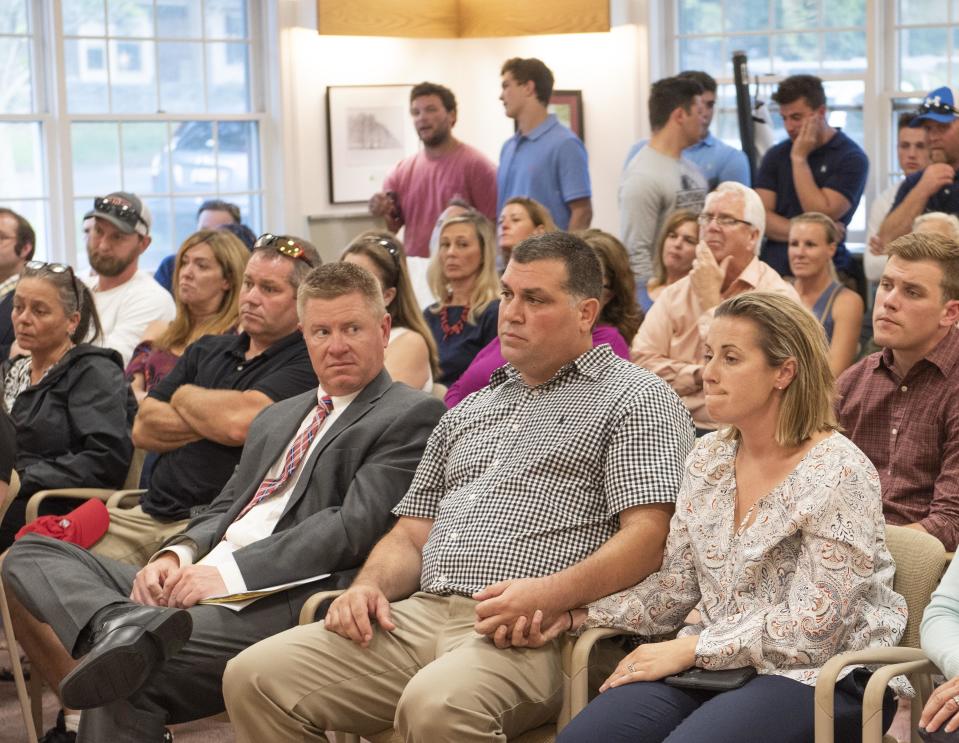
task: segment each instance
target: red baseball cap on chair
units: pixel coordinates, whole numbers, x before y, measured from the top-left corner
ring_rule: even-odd
[[[107,531],[110,519],[107,508],[101,500],[94,498],[87,501],[66,515],[53,515],[43,516],[24,526],[16,533],[15,540],[27,534],[34,533],[72,543],[87,549],[96,543]]]

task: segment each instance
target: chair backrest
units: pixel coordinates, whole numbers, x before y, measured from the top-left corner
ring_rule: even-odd
[[[900,645],[906,647],[920,648],[919,630],[923,612],[931,599],[931,595],[938,585],[945,565],[945,550],[943,544],[930,534],[906,527],[886,525],[887,544],[896,564],[894,590],[905,598],[908,610],[908,620]]]
[[[139,488],[140,478],[146,452],[145,449],[135,448],[129,469],[125,480],[122,489],[126,490]]]

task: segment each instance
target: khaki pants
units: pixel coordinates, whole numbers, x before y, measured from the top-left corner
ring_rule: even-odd
[[[555,719],[562,704],[563,676],[558,642],[536,649],[500,649],[473,631],[476,601],[465,597],[416,593],[410,598],[390,605],[396,629],[390,634],[375,626],[373,639],[366,650],[325,629],[322,622],[293,628],[258,643],[229,661],[223,680],[224,699],[239,742],[301,740],[326,741],[323,730],[372,734],[394,726],[406,741],[421,743],[503,741]]]
[[[107,533],[91,547],[91,551],[99,556],[138,566],[144,566],[165,540],[183,530],[189,524],[189,519],[170,522],[162,522],[143,512],[139,505],[132,508],[109,508],[110,523]]]

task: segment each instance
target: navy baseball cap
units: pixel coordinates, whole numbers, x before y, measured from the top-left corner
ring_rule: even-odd
[[[949,87],[943,86],[932,91],[924,98],[918,109],[918,114],[910,123],[911,128],[921,126],[922,122],[927,120],[945,124],[950,124],[959,117],[959,109],[955,108],[953,93]]]

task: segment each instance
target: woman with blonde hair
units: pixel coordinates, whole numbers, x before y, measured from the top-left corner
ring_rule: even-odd
[[[698,214],[692,210],[683,209],[674,211],[668,215],[658,237],[654,258],[654,276],[645,283],[637,285],[636,298],[643,312],[647,312],[665,287],[674,283],[687,275],[690,271],[699,239]]]
[[[516,196],[507,200],[502,209],[498,220],[499,254],[500,265],[503,270],[509,261],[513,247],[532,235],[555,231],[557,227],[548,209],[535,199],[523,196]]]
[[[832,218],[818,212],[807,212],[791,219],[788,242],[788,260],[794,279],[793,284],[804,306],[810,310],[823,327],[829,347],[830,368],[836,378],[853,363],[857,354],[864,312],[864,303],[861,296],[838,281],[832,259],[841,236]]]
[[[680,631],[676,640],[642,644],[626,655],[601,687],[601,693],[560,734],[558,742],[602,741],[804,743],[814,738],[815,683],[827,660],[844,651],[896,645],[905,628],[906,601],[891,588],[895,566],[887,546],[878,474],[869,459],[838,430],[832,404],[833,381],[824,335],[813,317],[786,296],[750,291],[719,304],[708,332],[703,377],[708,412],[726,427],[701,438],[689,456],[669,529],[662,567],[637,585],[562,616],[542,632],[542,611],[535,612],[526,644],[539,645],[566,630],[600,626],[648,637]],[[862,698],[870,671],[850,668],[837,684],[834,702],[836,740],[860,741]],[[887,728],[896,710],[892,690],[885,691],[884,722]],[[697,605],[701,615],[696,625],[684,626],[684,618]],[[525,641],[514,631],[514,645]]]
[[[126,373],[137,400],[141,401],[154,386],[173,368],[187,346],[204,335],[216,335],[231,331],[237,326],[239,294],[244,271],[250,252],[236,236],[225,230],[201,230],[189,236],[177,251],[172,285],[177,314],[171,322],[155,321],[148,326],[127,367]]]
[[[490,221],[484,215],[474,212],[447,219],[441,228],[439,250],[431,259],[428,274],[431,291],[441,300],[424,310],[424,317],[437,345],[441,373],[437,381],[447,386],[455,382],[472,361],[476,354],[496,336],[497,328],[499,280],[495,268],[495,231]]]
[[[385,357],[385,367],[394,381],[404,382],[415,389],[432,390],[434,380],[439,374],[438,355],[435,342],[416,301],[407,267],[405,252],[399,239],[388,231],[372,230],[361,233],[353,240],[340,257],[342,261],[355,263],[368,270],[378,279],[383,292],[384,304],[392,319],[390,338]]]

